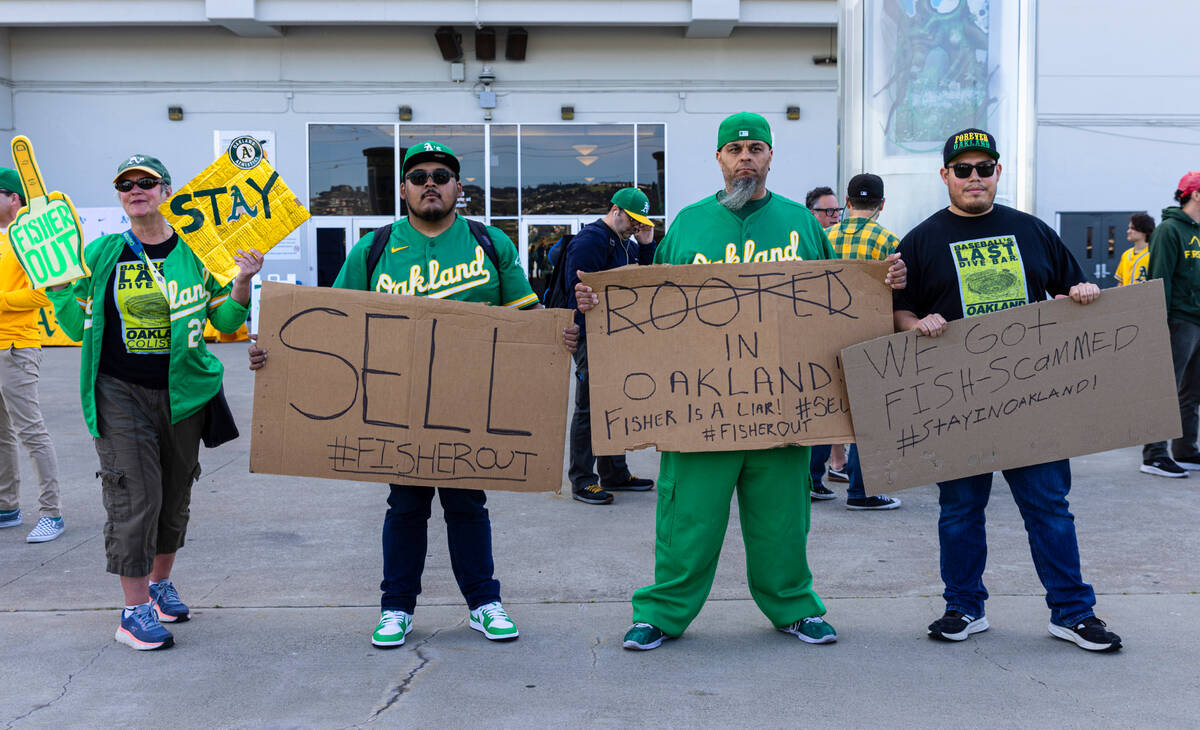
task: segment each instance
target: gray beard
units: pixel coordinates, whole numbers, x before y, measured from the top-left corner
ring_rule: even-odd
[[[728,209],[732,211],[739,210],[749,202],[757,189],[758,183],[757,177],[740,177],[733,180],[732,190],[727,190],[719,202]]]

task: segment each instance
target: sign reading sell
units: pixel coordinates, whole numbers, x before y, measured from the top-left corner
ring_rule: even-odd
[[[12,139],[11,147],[13,159],[25,189],[27,203],[20,210],[7,230],[14,253],[29,279],[31,288],[38,289],[69,282],[89,275],[83,256],[82,226],[70,199],[61,192],[46,192],[30,140],[22,135]]]
[[[239,273],[233,256],[238,249],[253,249],[265,254],[311,216],[309,212],[266,159],[258,140],[244,135],[233,140],[227,151],[159,207],[160,211],[215,277],[224,285]]]

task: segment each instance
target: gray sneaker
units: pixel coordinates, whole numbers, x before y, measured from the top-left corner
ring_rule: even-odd
[[[34,528],[29,534],[26,539],[27,543],[39,543],[51,541],[59,537],[65,530],[65,523],[62,517],[52,518],[43,516],[39,519]]]
[[[22,523],[21,510],[19,509],[0,511],[0,528],[6,528],[18,526]]]

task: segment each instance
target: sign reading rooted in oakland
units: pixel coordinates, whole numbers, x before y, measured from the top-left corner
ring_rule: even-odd
[[[601,299],[586,319],[593,448],[600,455],[653,445],[664,451],[686,452],[768,448],[788,444],[824,444],[854,439],[839,358],[840,348],[892,331],[891,294],[883,281],[888,265],[881,262],[831,260],[739,264],[627,267],[582,276]]]
[[[842,353],[865,486],[873,494],[1176,437],[1181,430],[1161,280],[1105,290],[1099,299],[1085,307],[1067,299],[1040,302],[950,322],[942,336],[930,339],[913,332],[900,333],[847,347]]]
[[[571,357],[562,343],[562,330],[570,323],[570,313],[563,310],[520,311],[471,303],[265,282],[262,289],[259,342],[270,352],[267,366],[256,373],[250,466],[252,472],[462,488],[537,491],[558,490],[561,484]]]
[[[255,250],[265,254],[311,216],[308,211],[266,159],[259,142],[252,137],[242,136],[233,140],[227,151],[160,206],[159,210],[222,285],[234,278],[239,270],[233,256],[238,249]]]

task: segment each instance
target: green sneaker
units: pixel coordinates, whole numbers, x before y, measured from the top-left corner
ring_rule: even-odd
[[[632,625],[624,636],[623,645],[625,649],[645,651],[652,650],[660,646],[663,641],[674,638],[651,624],[642,622],[637,622]]]
[[[479,631],[488,639],[496,641],[503,641],[515,639],[519,636],[518,629],[506,613],[501,603],[497,601],[482,606],[470,612],[469,627]]]
[[[818,616],[813,616],[802,619],[788,626],[779,628],[780,631],[794,635],[806,643],[816,644],[833,643],[837,641],[837,635],[834,627]]]
[[[372,636],[372,644],[379,647],[397,647],[403,645],[407,635],[412,629],[412,615],[399,610],[383,610],[378,624]]]

